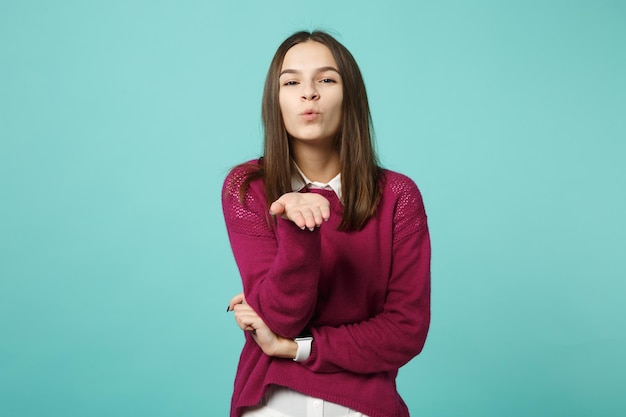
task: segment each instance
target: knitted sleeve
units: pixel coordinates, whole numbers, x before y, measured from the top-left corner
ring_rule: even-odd
[[[247,302],[273,331],[282,336],[292,338],[298,335],[306,327],[315,309],[319,276],[320,238],[319,233],[299,229],[293,222],[281,218],[273,219],[269,214],[261,180],[254,180],[246,188],[244,194],[240,198],[240,189],[248,174],[248,168],[243,165],[232,170],[224,181],[222,196],[222,204],[226,226],[232,249],[241,277]]]
[[[431,251],[426,216],[421,196],[415,184],[406,177],[401,176],[388,185],[387,192],[393,193],[395,200],[393,219],[393,233],[392,266],[388,282],[386,299],[382,311],[374,317],[362,322],[335,327],[325,326],[311,329],[314,337],[312,354],[309,359],[301,364],[313,372],[326,373],[348,371],[361,374],[396,371],[421,351],[425,343],[430,321],[430,261]]]

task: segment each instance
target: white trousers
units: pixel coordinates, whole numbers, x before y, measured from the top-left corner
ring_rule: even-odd
[[[366,415],[344,406],[305,395],[284,387],[273,386],[269,389],[260,405],[249,409],[243,413],[243,417],[368,417]]]
[[[289,415],[281,413],[266,406],[261,406],[248,410],[243,413],[242,417],[305,417],[314,416],[318,414],[309,414],[303,416]],[[357,411],[351,410],[349,413],[344,415],[344,417],[368,417],[368,416]],[[324,416],[323,411],[322,414],[319,414],[320,416]]]

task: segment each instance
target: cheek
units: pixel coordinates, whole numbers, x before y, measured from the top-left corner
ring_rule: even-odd
[[[284,115],[288,114],[293,111],[294,105],[294,98],[292,92],[288,90],[284,90],[280,89],[278,96],[279,107],[281,111]]]
[[[293,124],[290,110],[289,101],[283,94],[279,94],[278,100],[279,102],[279,107],[282,118],[283,124],[285,129],[289,134],[293,134],[292,125]]]
[[[342,116],[343,107],[343,103],[341,99],[338,99],[334,104],[333,108],[333,112],[337,121],[337,123],[340,123]]]

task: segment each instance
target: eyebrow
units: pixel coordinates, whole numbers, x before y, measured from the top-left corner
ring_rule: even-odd
[[[326,67],[321,67],[315,70],[316,73],[320,73],[328,71],[333,71],[340,75],[340,73],[335,67],[329,66],[324,66]],[[285,74],[296,74],[301,73],[301,71],[293,69],[284,69],[279,75],[279,77]]]

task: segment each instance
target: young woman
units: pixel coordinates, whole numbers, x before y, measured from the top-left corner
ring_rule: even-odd
[[[430,245],[426,216],[418,188],[408,177],[378,167],[372,143],[370,112],[364,82],[354,58],[346,48],[325,32],[299,32],[283,41],[271,62],[264,89],[262,112],[265,131],[264,157],[235,167],[227,176],[223,190],[223,209],[231,246],[242,277],[244,293],[232,298],[228,310],[234,310],[236,321],[246,336],[234,386],[231,416],[327,416],[408,417],[407,407],[397,392],[395,381],[398,370],[423,349],[430,321]]]

